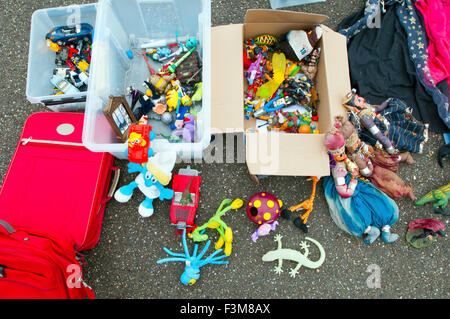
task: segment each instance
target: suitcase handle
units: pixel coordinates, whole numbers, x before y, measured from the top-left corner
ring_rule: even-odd
[[[120,175],[120,168],[116,167],[113,167],[112,170],[114,171],[114,175],[112,179],[110,189],[107,195],[108,201],[113,196],[118,184]]]
[[[16,230],[8,223],[6,221],[0,220],[0,225],[4,227],[6,231],[10,234],[12,234],[16,232]]]

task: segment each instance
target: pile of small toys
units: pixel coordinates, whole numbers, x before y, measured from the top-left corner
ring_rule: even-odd
[[[248,86],[245,93],[244,106],[244,114],[246,121],[255,118],[257,122],[257,128],[265,128],[269,131],[273,131],[289,133],[319,133],[317,128],[318,116],[317,112],[318,94],[315,86],[315,82],[320,54],[320,48],[316,46],[321,37],[323,30],[317,26],[309,30],[293,30],[278,38],[268,34],[263,35],[250,39],[245,43],[243,55],[244,61],[244,75]]]
[[[149,120],[161,122],[170,128],[171,134],[167,135],[160,133],[158,135],[174,143],[186,142],[190,143],[195,141],[195,130],[197,119],[197,113],[200,109],[202,97],[202,68],[197,39],[193,37],[187,37],[181,38],[177,37],[171,41],[145,41],[127,51],[128,58],[143,57],[150,72],[150,77],[143,81],[143,90],[130,86],[126,88],[127,96],[131,98],[131,110],[137,120],[146,115]]]
[[[72,26],[63,26],[54,28],[46,34],[46,41],[47,45],[51,50],[56,52],[55,63],[56,67],[53,72],[53,75],[50,81],[55,87],[53,95],[70,94],[87,91],[89,75],[89,69],[91,61],[91,56],[93,37],[93,27],[86,23],[82,23]]]

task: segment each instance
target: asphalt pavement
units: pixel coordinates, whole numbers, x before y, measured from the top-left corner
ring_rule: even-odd
[[[181,237],[174,235],[175,227],[170,225],[169,217],[170,201],[156,202],[154,216],[142,219],[137,210],[144,196],[137,194],[126,204],[120,204],[113,199],[107,203],[99,242],[93,249],[84,253],[87,264],[84,269],[85,280],[94,290],[98,299],[239,299],[252,298],[275,299],[383,298],[404,299],[408,298],[445,299],[450,298],[448,269],[449,261],[448,238],[440,238],[428,248],[419,250],[410,246],[404,239],[409,221],[421,218],[436,218],[448,225],[448,217],[434,214],[431,205],[415,207],[407,197],[397,200],[400,211],[400,219],[391,230],[401,236],[394,244],[386,244],[379,239],[368,247],[361,238],[351,237],[339,229],[330,217],[321,182],[318,183],[314,210],[309,219],[310,231],[306,235],[287,220],[279,220],[280,224],[273,234],[261,238],[254,244],[250,237],[256,226],[248,220],[244,208],[229,212],[222,218],[233,230],[233,250],[228,265],[209,265],[202,269],[200,280],[192,287],[183,286],[179,280],[184,267],[182,263],[157,264],[156,260],[168,257],[163,247],[182,252]],[[95,2],[76,0],[1,0],[0,5],[0,85],[2,92],[0,98],[0,182],[4,178],[26,118],[34,112],[49,112],[44,106],[29,104],[25,95],[31,15],[37,9]],[[302,201],[310,196],[312,184],[303,177],[270,176],[257,185],[250,180],[245,163],[190,163],[191,167],[200,171],[202,178],[197,224],[201,225],[213,215],[223,199],[241,198],[246,202],[255,193],[263,191],[273,193],[288,207]],[[431,133],[423,154],[414,154],[415,165],[402,164],[398,174],[406,181],[411,181],[417,196],[421,196],[430,190],[448,183],[450,178],[448,162],[444,170],[437,165],[436,151],[444,143],[441,135]],[[284,247],[299,250],[301,242],[310,237],[321,243],[327,255],[323,264],[319,269],[300,268],[298,276],[292,279],[288,271],[296,265],[288,261],[283,264],[284,272],[278,275],[273,270],[275,262],[262,262],[262,256],[277,245],[274,239],[276,234],[282,235]],[[270,9],[269,0],[212,0],[212,25],[243,23],[246,10],[256,8]],[[288,8],[291,10],[324,14],[330,17],[325,23],[333,29],[345,17],[364,6],[364,0],[328,1],[319,3]],[[118,186],[124,185],[133,179],[135,175],[126,173],[127,161],[117,160],[115,164],[123,170]],[[309,258],[314,261],[319,258],[318,249],[311,244]],[[379,286],[372,281],[374,274],[379,276]],[[208,231],[214,243],[218,233]],[[210,153],[219,137],[206,151]],[[176,164],[175,171],[187,164]]]

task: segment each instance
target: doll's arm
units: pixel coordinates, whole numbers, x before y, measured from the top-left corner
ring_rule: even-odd
[[[332,173],[337,191],[341,197],[347,198],[353,196],[355,188],[356,188],[358,182],[357,179],[351,179],[351,180],[347,186],[345,179],[345,178],[347,174],[347,171],[345,167],[338,165],[332,169]]]

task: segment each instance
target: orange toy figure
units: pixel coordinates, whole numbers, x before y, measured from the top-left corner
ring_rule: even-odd
[[[302,230],[306,233],[308,232],[308,228],[306,224],[308,220],[309,216],[313,209],[314,200],[315,198],[316,186],[321,177],[313,176],[306,180],[312,180],[313,184],[312,188],[312,192],[310,198],[297,205],[291,207],[286,211],[285,209],[282,213],[281,216],[287,219],[289,219],[291,212],[302,210],[306,210],[306,212],[302,214],[302,216],[295,219],[294,221],[294,225]]]

